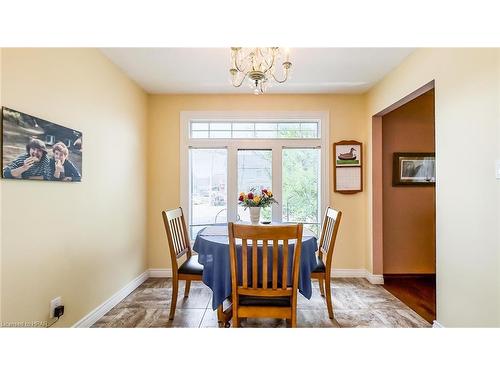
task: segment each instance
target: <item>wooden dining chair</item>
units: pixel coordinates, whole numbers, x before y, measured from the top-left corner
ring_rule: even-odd
[[[286,319],[291,322],[291,327],[296,327],[296,311],[299,270],[303,225],[299,224],[291,225],[269,226],[243,225],[228,222],[232,291],[232,327],[239,327],[241,318],[256,317],[265,317]],[[288,277],[289,249],[288,245],[290,240],[295,240],[294,250],[290,277]],[[238,256],[236,243],[236,239],[241,239],[241,252]],[[237,264],[241,264],[241,274],[240,276]],[[277,272],[280,265],[282,272]],[[282,247],[281,255],[278,247]],[[259,263],[259,250],[261,254]]]
[[[318,250],[317,261],[317,265],[311,274],[311,279],[318,279],[321,295],[325,297],[325,288],[326,290],[326,303],[330,320],[334,318],[331,296],[331,266],[333,255],[335,242],[342,215],[342,212],[333,209],[328,207],[325,214]],[[326,256],[326,262],[323,261],[323,256]]]
[[[180,208],[170,210],[162,211],[162,214],[167,235],[171,258],[172,268],[172,299],[170,309],[169,319],[173,321],[177,302],[178,286],[179,280],[185,280],[185,288],[184,297],[188,298],[191,281],[202,281],[203,265],[198,263],[198,257],[192,254],[190,242],[188,233],[182,209]],[[186,254],[186,259],[183,263],[179,265],[177,260]]]

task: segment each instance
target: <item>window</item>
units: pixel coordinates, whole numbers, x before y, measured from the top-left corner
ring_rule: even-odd
[[[227,150],[223,149],[190,149],[190,155],[191,175],[190,179],[191,183],[190,190],[191,195],[190,200],[190,232],[191,238],[194,238],[199,230],[209,225],[215,224],[219,222],[227,222]]]
[[[53,145],[55,142],[55,136],[53,135],[46,135],[45,139],[45,143],[49,145]]]
[[[238,192],[248,192],[251,188],[261,189],[266,188],[272,190],[272,150],[238,150]],[[249,211],[238,205],[238,219],[244,221],[250,221]],[[271,207],[261,209],[261,217],[267,220],[271,220]]]
[[[325,112],[279,112],[275,113],[249,112],[244,113],[224,112],[181,112],[181,206],[185,208],[187,222],[192,240],[203,227],[240,220],[249,222],[249,212],[237,204],[238,192],[264,188],[271,189],[279,204],[262,210],[261,219],[277,222],[303,222],[306,227],[318,234],[323,210],[328,206],[328,133],[328,118]]]
[[[308,228],[317,234],[319,233],[320,215],[320,158],[321,156],[320,149],[295,149],[285,148],[283,150],[282,187],[283,191],[282,196],[282,218],[283,222],[302,222]]]
[[[237,139],[251,139],[255,138],[268,139],[274,139],[278,138],[287,139],[314,138],[318,139],[320,136],[318,122],[200,122],[194,121],[190,123],[190,138],[201,139],[213,138],[224,139],[230,138]]]

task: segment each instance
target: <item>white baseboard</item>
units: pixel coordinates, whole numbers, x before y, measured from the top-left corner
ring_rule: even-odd
[[[375,275],[368,271],[364,269],[335,269],[335,267],[332,271],[332,277],[337,278],[335,277],[356,278],[365,278],[372,284],[384,284],[383,275]]]
[[[443,325],[436,320],[434,320],[433,323],[432,328],[446,328]]]
[[[149,277],[152,278],[161,278],[172,277],[172,269],[168,268],[164,269],[149,269]]]
[[[126,285],[107,300],[84,317],[72,326],[78,328],[86,328],[90,327],[120,302],[129,294],[145,281],[149,276],[149,270],[147,270]]]
[[[339,269],[333,268],[332,271],[331,276],[334,278],[362,278],[366,277],[366,270],[364,269]]]

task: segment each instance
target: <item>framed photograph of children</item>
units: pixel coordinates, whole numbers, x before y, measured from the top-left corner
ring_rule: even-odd
[[[361,166],[362,160],[362,143],[355,141],[342,141],[334,144],[335,167]]]
[[[393,153],[393,186],[409,185],[416,186],[435,186],[435,153]]]
[[[82,133],[78,131],[2,106],[2,176],[6,179],[36,180],[74,182],[79,182],[82,178]]]

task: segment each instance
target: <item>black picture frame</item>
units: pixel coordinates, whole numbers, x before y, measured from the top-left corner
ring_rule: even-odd
[[[399,152],[393,154],[393,186],[435,186],[436,177],[435,176],[435,153],[411,152]]]

